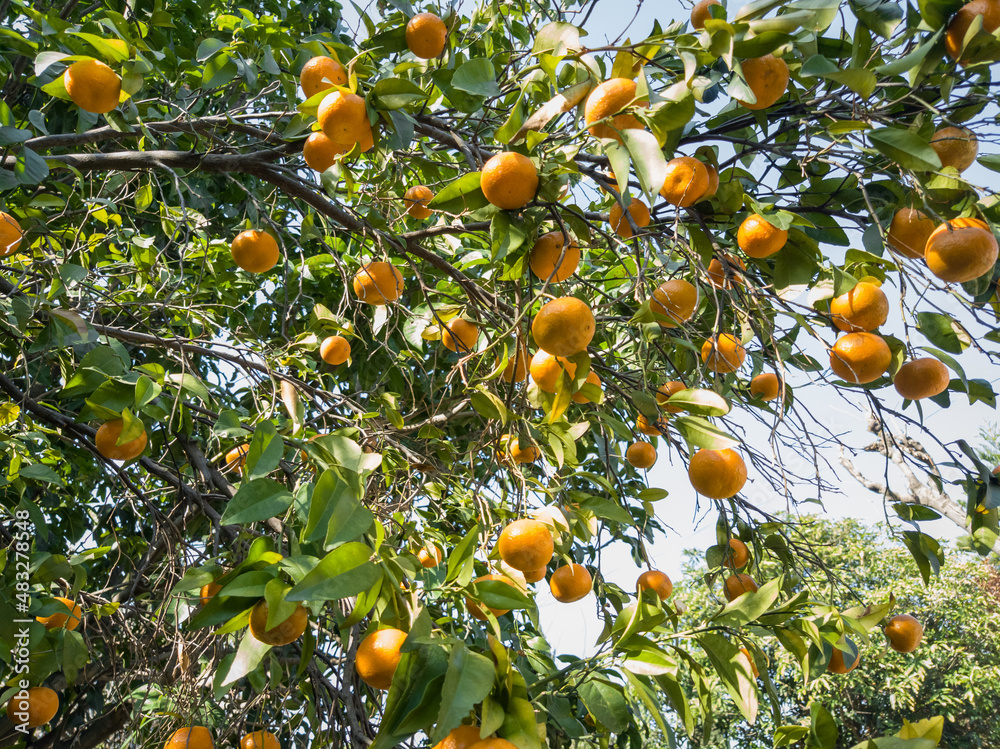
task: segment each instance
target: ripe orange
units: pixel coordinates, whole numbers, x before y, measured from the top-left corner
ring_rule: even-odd
[[[326,337],[321,343],[319,351],[323,361],[332,366],[337,366],[344,363],[350,358],[351,352],[351,345],[347,339],[339,335]]]
[[[223,587],[220,583],[212,582],[203,586],[200,590],[200,602],[202,606],[206,606]]]
[[[521,382],[526,379],[528,372],[528,359],[526,347],[523,341],[519,339],[513,352],[508,356],[506,365],[501,375],[506,382]]]
[[[479,726],[461,725],[450,731],[448,735],[441,741],[435,745],[432,749],[469,749],[474,744],[480,741],[480,734],[481,730]]]
[[[657,458],[657,454],[654,446],[647,442],[637,442],[628,446],[626,453],[626,460],[633,466],[639,469],[650,469],[655,463]]]
[[[535,316],[531,328],[535,341],[541,349],[555,356],[569,357],[586,350],[594,336],[596,329],[596,322],[590,307],[582,301],[573,297],[562,297],[545,303]]]
[[[758,214],[754,213],[747,217],[741,224],[737,233],[737,245],[750,257],[758,259],[765,258],[781,250],[786,244],[788,237],[788,231],[774,226]]]
[[[236,470],[241,472],[245,466],[247,453],[249,452],[249,445],[243,444],[228,451],[225,456],[225,460],[224,471]]]
[[[834,324],[839,330],[849,332],[870,331],[876,329],[886,321],[889,310],[889,304],[886,295],[878,285],[862,281],[854,286],[851,290],[831,300],[830,309]]]
[[[405,31],[405,38],[408,49],[417,57],[423,59],[431,59],[440,56],[444,50],[447,38],[447,28],[440,16],[430,13],[420,13],[415,15],[408,21]]]
[[[953,167],[960,172],[966,171],[975,161],[978,151],[978,141],[974,133],[969,129],[948,126],[940,129],[931,138],[930,145],[938,155],[943,167]]]
[[[720,6],[723,4],[718,0],[701,0],[692,9],[690,18],[692,28],[697,29],[703,29],[706,21],[712,17],[710,11],[711,5]]]
[[[628,129],[640,129],[644,126],[635,116],[628,114],[615,114],[629,105],[648,106],[642,102],[635,102],[637,86],[636,81],[625,78],[614,78],[602,83],[592,90],[585,105],[585,123],[588,127],[590,134],[597,138],[608,138],[623,142],[617,131]],[[600,123],[607,118],[611,118],[610,123]]]
[[[521,446],[519,438],[515,435],[505,435],[501,438],[501,442],[506,445],[508,457],[516,464],[521,464],[533,462],[537,460],[541,457],[541,453],[540,449],[528,440],[525,440],[524,447]]]
[[[534,198],[539,182],[536,166],[527,156],[514,152],[502,152],[489,159],[484,166],[481,175],[481,188],[488,201],[497,207],[508,210],[516,210],[525,206]]]
[[[547,567],[541,567],[535,570],[525,571],[523,575],[526,583],[534,583],[543,580],[547,572]]]
[[[472,745],[471,749],[517,749],[517,745],[505,739],[499,738],[489,738],[480,741]]]
[[[561,231],[553,231],[542,235],[535,243],[529,255],[529,265],[532,272],[539,279],[554,282],[562,282],[576,271],[580,258],[580,251],[577,243],[571,239],[567,240]]]
[[[105,114],[115,109],[119,104],[121,89],[121,79],[112,69],[102,62],[94,59],[76,61],[64,71],[63,82],[70,99],[79,107],[85,111],[96,114]]]
[[[240,745],[240,749],[281,749],[280,744],[276,736],[272,732],[260,730],[245,735],[241,738]]]
[[[645,415],[640,413],[637,418],[636,425],[636,429],[643,434],[649,436],[662,436],[662,433],[657,425],[659,421],[658,419],[651,423]]]
[[[356,94],[335,90],[323,98],[318,109],[317,116],[320,127],[330,140],[345,147],[353,147],[354,144],[365,141],[373,135],[364,99]]]
[[[179,729],[173,733],[164,745],[164,749],[213,749],[214,745],[212,735],[208,728],[201,726],[191,726],[193,727]]]
[[[564,369],[571,380],[575,376],[576,368],[575,363],[563,357],[556,357],[540,349],[531,359],[530,372],[532,379],[539,389],[548,393],[555,393],[559,376]]]
[[[904,398],[911,400],[916,400],[935,396],[946,390],[950,381],[950,376],[947,368],[943,363],[932,357],[925,357],[904,363],[896,373],[893,382],[896,390]]]
[[[449,350],[463,355],[473,353],[479,336],[479,326],[458,316],[450,320],[442,331],[442,344]]]
[[[681,391],[687,389],[684,383],[680,381],[670,381],[659,387],[655,395],[657,404],[665,411],[669,413],[680,413],[683,409],[677,406],[669,405],[669,398],[676,393]]]
[[[262,599],[252,609],[249,622],[250,632],[257,640],[267,645],[278,646],[289,644],[302,636],[308,625],[308,613],[300,602],[290,616],[269,630],[267,626],[269,608],[267,602]]]
[[[902,208],[895,213],[887,233],[887,243],[894,249],[906,257],[913,259],[922,259],[927,241],[935,227],[934,221],[921,211],[911,208]]]
[[[403,291],[403,277],[399,270],[387,262],[375,261],[363,267],[355,274],[352,285],[355,293],[361,302],[376,305],[383,305],[388,302],[397,300]]]
[[[106,422],[99,427],[95,436],[95,442],[98,452],[108,460],[125,461],[131,460],[141,455],[147,444],[148,438],[145,430],[140,436],[121,445],[116,444],[124,427],[124,422],[121,418]]]
[[[359,646],[356,654],[355,669],[359,677],[368,685],[378,690],[388,690],[391,686],[393,677],[401,658],[401,648],[407,636],[406,632],[393,628],[375,630],[366,636]]]
[[[830,364],[834,373],[843,380],[855,384],[866,384],[878,379],[890,366],[892,357],[890,349],[882,337],[868,332],[856,332],[843,335],[836,342],[830,353]]]
[[[991,34],[1000,26],[1000,0],[972,0],[960,8],[953,17],[948,27],[945,37],[945,47],[952,59],[965,64],[966,60],[959,60],[966,34],[976,16],[982,16],[982,33]]]
[[[789,71],[786,62],[769,54],[761,57],[743,60],[741,64],[743,75],[749,87],[756,97],[756,103],[752,104],[741,100],[737,100],[744,107],[751,110],[761,110],[769,107],[779,100],[787,90],[789,79]]]
[[[853,662],[848,666],[845,662],[845,653],[837,648],[834,648],[828,665],[828,672],[836,674],[847,674],[858,666],[860,659],[860,652],[854,642],[849,638],[843,637],[839,644],[848,644],[852,646],[856,652]]]
[[[610,209],[609,222],[613,231],[620,237],[627,239],[633,237],[633,231],[628,219],[624,218],[624,212],[620,203],[615,202]],[[633,223],[640,229],[649,225],[651,219],[648,206],[642,201],[633,197],[628,208],[628,213]]]
[[[407,212],[412,218],[419,219],[426,219],[432,214],[432,210],[426,206],[434,197],[434,193],[426,186],[422,185],[416,185],[407,189],[404,195],[404,203],[407,207]]]
[[[705,166],[708,173],[709,182],[706,191],[699,199],[699,201],[706,200],[716,195],[720,184],[720,180],[718,171],[715,166],[707,162]]]
[[[745,485],[747,478],[746,464],[740,455],[729,448],[720,450],[699,449],[690,459],[688,470],[690,483],[698,493],[712,499],[725,499],[735,496]]]
[[[781,383],[778,377],[775,373],[761,373],[752,379],[750,385],[750,392],[753,397],[758,397],[765,401],[776,399],[781,391]]]
[[[917,619],[907,614],[899,614],[889,619],[884,631],[890,643],[890,647],[900,653],[911,653],[919,646],[923,633],[923,627]]]
[[[440,547],[435,544],[431,544],[429,551],[426,545],[420,548],[417,555],[419,561],[424,568],[433,568],[440,564],[443,558],[443,553]]]
[[[735,538],[731,538],[728,542],[729,550],[722,563],[723,566],[733,569],[743,569],[749,562],[749,550],[745,543],[739,539]]]
[[[998,244],[996,238],[985,222],[974,218],[960,218],[943,223],[932,232],[925,245],[925,260],[932,273],[944,281],[962,283],[978,278],[992,269],[998,257]]]
[[[536,520],[523,519],[509,523],[502,532],[497,543],[497,548],[501,559],[513,568],[522,572],[534,570],[547,565],[552,558],[554,551],[554,545],[551,533],[547,526]]]
[[[468,610],[471,616],[480,621],[486,621],[488,618],[483,608],[471,599],[466,597],[465,602]],[[501,581],[510,585],[515,588],[517,587],[511,579],[505,576],[493,573],[475,578],[474,583],[491,580]],[[495,617],[499,617],[509,613],[509,609],[505,610],[488,607]]]
[[[725,579],[724,586],[724,595],[728,601],[732,601],[744,594],[748,592],[755,592],[759,589],[756,581],[749,575],[742,573],[737,573]]]
[[[40,623],[48,630],[62,628],[67,629],[71,631],[77,629],[81,621],[82,613],[82,608],[77,604],[71,600],[63,597],[55,597],[55,600],[60,602],[66,609],[66,613],[59,612],[45,616],[36,617],[36,620]]]
[[[345,86],[348,82],[347,70],[336,60],[327,56],[318,56],[310,59],[303,67],[300,74],[300,83],[307,100],[319,93],[335,86]]]
[[[744,285],[744,278],[736,269],[746,270],[746,266],[743,260],[728,254],[724,254],[725,266],[719,258],[713,258],[706,271],[707,280],[714,288],[728,290],[737,285]]]
[[[663,185],[660,190],[660,195],[666,199],[668,203],[680,207],[688,207],[699,201],[708,189],[709,185],[708,171],[703,163],[696,158],[685,156],[672,159],[667,163],[667,172]]]
[[[258,274],[265,273],[273,268],[277,263],[280,255],[278,245],[273,236],[265,231],[253,230],[246,230],[237,235],[231,242],[231,253],[234,261],[241,269]]]
[[[322,173],[331,167],[335,163],[336,157],[348,152],[349,148],[333,142],[324,132],[314,132],[306,140],[303,146],[303,157],[307,165],[316,172]]]
[[[648,570],[640,575],[637,580],[637,588],[640,593],[645,590],[653,590],[661,600],[666,600],[673,594],[673,584],[669,577],[661,571],[657,570]]]
[[[717,373],[729,373],[734,372],[740,368],[746,359],[747,352],[738,339],[729,333],[711,337],[704,342],[701,351],[701,358],[708,368]]]
[[[674,328],[691,319],[698,304],[698,293],[696,288],[690,283],[682,279],[672,279],[663,283],[653,291],[650,303],[650,307],[654,314],[658,316],[658,322],[661,328]]]
[[[565,603],[571,603],[582,599],[591,591],[593,583],[591,573],[582,565],[574,563],[558,567],[552,574],[550,578],[550,589],[553,596],[556,600]]]
[[[22,725],[26,722],[29,727],[33,728],[49,723],[58,711],[59,707],[59,697],[55,691],[47,687],[28,687],[26,699],[19,699],[16,694],[7,702],[7,714],[10,721],[16,725]],[[20,717],[16,713],[21,713]]]
[[[586,379],[585,377],[584,385],[595,385],[600,390],[602,386],[602,383],[598,375],[592,370],[588,372]],[[581,404],[593,402],[581,390],[571,394],[571,399],[575,402]]]
[[[755,679],[759,677],[759,671],[757,667],[754,659],[751,655],[750,651],[744,647],[740,648],[741,653],[745,656],[749,664],[752,674]]]
[[[19,224],[14,217],[7,213],[0,211],[0,258],[9,256],[15,253],[20,245],[23,235]]]

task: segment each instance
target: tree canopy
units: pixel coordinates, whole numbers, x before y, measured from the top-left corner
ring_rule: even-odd
[[[925,403],[997,405],[982,363],[998,360],[997,196],[967,175],[1000,171],[996,122],[997,1],[758,0],[740,8],[706,0],[688,18],[665,19],[609,45],[586,33],[597,0],[424,7],[394,0],[359,9],[363,33],[348,33],[338,3],[0,0],[0,210],[0,449],[3,453],[0,619],[10,743],[35,747],[168,746],[250,745],[388,747],[490,739],[489,749],[641,744],[652,731],[711,731],[719,682],[748,724],[785,706],[771,682],[756,680],[741,647],[784,648],[805,679],[854,662],[858,644],[903,612],[885,588],[852,593],[818,553],[819,537],[765,508],[766,499],[825,500],[839,489],[825,451],[845,441],[807,403],[838,399],[872,409],[886,440],[917,433],[952,471],[966,502],[972,545],[984,555],[997,543],[1000,485],[967,442],[945,442],[924,426]],[[611,544],[626,545],[642,573],[652,544],[665,537],[689,483],[718,524],[718,544],[704,551],[714,605],[695,623],[679,619],[667,579],[652,573],[627,591],[603,578],[600,557]],[[534,594],[542,585],[562,602],[588,598],[605,625],[592,655],[553,652],[539,623]],[[904,501],[893,506],[906,529],[898,533],[925,584],[945,563],[943,546],[919,525],[938,513]],[[940,739],[940,725],[921,724],[879,745],[923,749]]]

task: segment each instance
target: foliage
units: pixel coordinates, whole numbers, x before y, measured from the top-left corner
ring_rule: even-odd
[[[600,556],[607,543],[627,543],[638,566],[669,523],[666,494],[621,458],[639,414],[657,421],[656,389],[667,379],[685,383],[660,421],[660,461],[678,472],[697,448],[737,447],[751,469],[753,492],[795,501],[835,490],[818,445],[837,443],[799,394],[867,403],[915,431],[924,428],[920,403],[901,403],[889,386],[903,360],[930,352],[955,375],[936,401],[996,406],[991,383],[966,373],[958,358],[971,346],[997,360],[995,269],[962,285],[946,285],[884,243],[895,210],[913,204],[940,220],[972,216],[1000,224],[1000,203],[938,160],[929,140],[941,124],[963,124],[982,135],[982,167],[997,169],[991,126],[993,36],[980,33],[961,67],[944,55],[943,27],[959,3],[935,0],[919,3],[760,0],[736,11],[715,8],[703,31],[659,20],[642,40],[588,50],[582,28],[594,3],[483,3],[446,14],[448,45],[442,58],[422,61],[405,50],[409,0],[379,4],[358,36],[340,26],[340,4],[265,0],[249,7],[185,0],[92,3],[3,1],[0,197],[25,239],[0,265],[0,410],[4,557],[0,638],[15,653],[15,619],[55,613],[57,593],[84,604],[84,624],[75,631],[26,624],[31,683],[55,687],[63,707],[31,746],[157,745],[179,726],[207,724],[221,743],[257,727],[280,733],[283,746],[385,747],[440,739],[467,717],[523,749],[614,741],[638,747],[650,729],[635,717],[643,705],[667,733],[666,713],[687,735],[715,722],[712,684],[719,680],[750,723],[782,701],[758,689],[737,647],[743,636],[791,649],[807,674],[821,670],[845,631],[860,639],[890,610],[887,599],[867,599],[880,616],[838,607],[842,592],[827,587],[814,541],[765,513],[750,492],[698,506],[718,515],[721,541],[739,532],[766,570],[759,589],[690,628],[652,594],[640,599],[601,578]],[[553,653],[539,627],[533,588],[479,578],[498,565],[492,542],[504,524],[542,505],[559,506],[565,520],[551,565],[582,563],[595,574],[595,608],[607,625],[591,657]],[[828,301],[868,277],[884,282],[901,336],[884,335],[893,356],[889,371],[861,388],[833,377],[824,362],[835,337]],[[596,314],[597,334],[552,394],[502,378],[508,355],[517,351],[547,295],[579,296]],[[316,55],[335,55],[347,70],[346,90],[364,97],[375,147],[354,149],[317,175],[300,156],[324,96],[303,100],[296,83],[303,64]],[[593,84],[612,76],[636,78],[642,127],[601,142],[587,135],[580,112]],[[483,164],[501,149],[529,155],[541,175],[538,193],[523,210],[498,210],[480,188]],[[741,283],[710,284],[710,260],[737,250],[736,229],[751,212],[789,233],[788,245],[768,259],[747,259]],[[97,57],[122,77],[121,105],[104,116],[71,104],[63,75],[70,62]],[[382,625],[410,633],[387,696],[363,685],[352,666],[360,639]],[[682,211],[654,198],[674,154],[696,155],[719,168],[718,193]],[[536,235],[557,229],[576,238],[584,257],[576,274],[559,286],[525,272]],[[773,52],[789,63],[789,93],[764,112],[738,105],[755,98],[739,62]],[[965,452],[938,444],[969,490],[972,526],[996,534],[998,497]],[[300,641],[270,649],[247,633],[250,609],[264,599],[275,624],[304,602],[311,622]],[[374,259],[398,266],[406,286],[398,303],[366,306],[351,288],[356,271]],[[273,271],[253,275],[235,267],[229,242],[251,227],[272,233],[282,252]],[[670,328],[648,299],[668,277],[697,283],[701,296],[691,320]],[[101,458],[94,445],[96,426],[121,417],[121,442],[149,435],[143,457],[123,464]],[[608,230],[607,214],[617,195],[651,205],[653,222],[627,242]],[[698,356],[706,339],[735,335],[750,353],[738,373],[713,373]],[[902,538],[925,578],[943,563],[941,544],[914,525]],[[459,356],[441,346],[442,327],[459,315],[481,326],[475,351]],[[419,183],[436,192],[429,221],[408,219],[402,194]],[[785,393],[771,403],[750,397],[748,378],[765,370],[781,374]],[[350,339],[352,360],[332,368],[316,355],[322,339],[335,333]],[[544,460],[517,465],[507,458],[512,441],[539,448]],[[443,563],[425,570],[416,556],[428,544],[442,548]],[[513,613],[476,621],[465,600]],[[15,693],[17,663],[5,654],[5,700]],[[202,607],[198,591],[213,580],[224,587]],[[713,584],[718,585],[722,548],[712,547]],[[798,569],[816,570],[807,591]],[[245,444],[243,460],[224,457]]]

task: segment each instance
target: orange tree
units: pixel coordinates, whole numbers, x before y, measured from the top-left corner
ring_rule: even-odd
[[[996,360],[996,200],[962,176],[973,163],[995,171],[996,0],[930,0],[906,7],[887,0],[756,2],[739,9],[702,2],[690,23],[659,21],[642,41],[590,48],[584,34],[594,3],[485,3],[450,13],[394,0],[363,16],[361,34],[346,33],[337,3],[66,2],[4,0],[0,121],[0,287],[4,574],[0,636],[7,644],[4,737],[19,743],[36,721],[34,746],[199,746],[246,737],[243,745],[386,747],[451,737],[456,746],[495,736],[495,748],[644,741],[643,713],[669,713],[690,733],[712,723],[712,680],[719,679],[747,721],[782,704],[739,649],[757,642],[784,646],[807,675],[854,663],[856,644],[894,615],[891,600],[859,600],[800,585],[799,566],[821,564],[809,538],[772,515],[745,488],[794,500],[835,489],[821,449],[840,440],[796,395],[863,402],[896,425],[922,430],[920,399],[995,404],[989,383],[965,373],[961,352]],[[671,489],[690,481],[719,522],[719,544],[706,552],[717,609],[693,627],[680,627],[664,576],[648,574],[636,595],[603,579],[599,559],[610,543],[628,544],[640,571],[672,501],[639,470],[658,461]],[[539,627],[534,591],[545,584],[561,602],[589,596],[605,627],[587,658],[553,653]],[[973,540],[986,550],[997,538],[997,494],[965,443],[934,446],[963,471]],[[915,527],[900,535],[926,577],[944,561],[938,542]],[[931,511],[901,505],[905,520],[920,521]]]

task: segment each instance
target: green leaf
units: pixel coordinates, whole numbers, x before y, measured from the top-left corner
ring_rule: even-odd
[[[405,79],[397,78],[380,79],[374,86],[371,93],[373,104],[377,109],[388,110],[399,109],[427,98],[427,94],[418,86],[414,83]]]
[[[933,344],[946,352],[960,354],[968,344],[960,339],[955,327],[955,322],[948,316],[932,312],[920,312],[916,314],[918,330]]]
[[[234,683],[245,676],[257,667],[272,647],[261,642],[251,635],[248,629],[241,641],[235,656],[221,682],[221,686],[226,686]]]
[[[903,168],[915,171],[933,171],[940,170],[942,166],[940,159],[927,141],[912,131],[891,127],[886,127],[867,132],[867,136],[876,149]]]
[[[211,58],[204,67],[201,87],[207,89],[216,88],[230,83],[239,73],[239,68],[235,62],[228,53],[222,52]]]
[[[688,388],[672,395],[668,400],[669,405],[678,407],[692,414],[703,416],[723,416],[730,412],[730,404],[726,399],[714,391],[705,389]]]
[[[673,424],[681,435],[690,445],[707,449],[718,450],[735,447],[739,444],[739,440],[701,417],[691,416],[683,416],[674,420]]]
[[[987,154],[979,157],[977,160],[979,164],[988,169],[995,172],[1000,172],[1000,154]]]
[[[519,749],[543,749],[538,730],[535,706],[529,700],[522,697],[514,697],[508,700],[502,724],[498,730],[498,734],[515,745]]]
[[[474,598],[492,609],[524,609],[533,607],[533,602],[514,585],[500,580],[483,580],[472,585]]]
[[[284,453],[284,444],[282,438],[278,436],[273,422],[268,420],[262,422],[255,428],[253,438],[248,449],[244,469],[244,478],[248,480],[263,477],[269,474],[277,468]]]
[[[722,626],[739,627],[756,620],[763,614],[770,609],[777,599],[781,591],[783,580],[780,576],[770,580],[755,591],[746,592],[727,604],[723,611],[713,619],[713,623]]]
[[[942,26],[953,16],[955,12],[965,4],[965,0],[919,0],[918,4],[920,11],[922,17],[932,29],[937,29]]]
[[[316,567],[288,592],[285,598],[289,601],[322,600],[335,600],[357,595],[373,587],[383,573],[375,563],[369,561],[373,554],[373,550],[364,544],[356,542],[349,542],[335,549],[325,556]]]
[[[833,718],[827,710],[818,702],[814,701],[810,705],[810,711],[811,723],[805,745],[807,749],[837,749],[837,741],[839,737],[839,731]]]
[[[585,31],[574,25],[563,22],[553,22],[544,26],[536,33],[531,52],[536,55],[543,53],[551,53],[557,56],[565,55],[567,51],[580,50],[580,37],[586,35]]]
[[[440,741],[468,715],[492,690],[495,674],[495,670],[492,660],[482,655],[470,651],[463,642],[458,642],[451,652],[441,694],[441,703],[431,740],[436,743]]]
[[[751,725],[755,722],[758,709],[758,701],[756,687],[752,674],[750,665],[738,647],[722,635],[709,633],[699,635],[697,640],[709,658],[715,671],[720,677],[727,691],[740,711]]]
[[[667,163],[662,150],[656,138],[651,132],[634,128],[625,130],[620,133],[625,147],[628,151],[642,189],[651,205],[659,191],[663,186],[667,172]]]
[[[466,561],[471,559],[478,543],[479,534],[481,529],[480,525],[475,524],[468,532],[454,547],[448,557],[448,566],[446,578],[448,582],[455,580],[466,565]]]
[[[113,65],[127,61],[129,58],[129,47],[127,43],[119,39],[112,39],[87,33],[70,31],[69,34],[85,40],[92,46],[105,61]]]
[[[136,409],[140,410],[158,397],[162,390],[160,386],[145,375],[140,375],[135,386],[135,405]]]
[[[453,87],[471,94],[485,97],[498,96],[501,92],[496,80],[493,64],[490,60],[483,58],[476,58],[465,63],[456,70],[451,82]]]
[[[865,98],[869,97],[874,91],[877,82],[874,73],[864,68],[851,68],[843,69],[822,55],[813,55],[803,65],[801,71],[802,75],[825,78],[846,86],[853,91]]]
[[[23,185],[32,185],[42,183],[49,175],[49,168],[45,160],[31,149],[23,146],[18,155],[14,167],[14,174],[18,182]]]
[[[466,174],[451,182],[439,192],[435,196],[428,204],[430,208],[448,213],[458,214],[470,210],[475,210],[489,204],[480,188],[481,178],[481,172],[473,172]]]
[[[258,478],[243,483],[237,492],[227,505],[220,521],[223,525],[247,524],[263,521],[281,514],[291,505],[293,497],[282,484],[267,478]]]
[[[62,671],[69,685],[73,685],[76,681],[80,670],[90,662],[90,654],[81,632],[65,630],[59,630],[63,633],[61,659]]]
[[[890,0],[850,0],[850,7],[859,20],[875,33],[884,38],[888,39],[904,17],[902,8]]]
[[[591,678],[579,685],[578,692],[581,700],[590,713],[604,726],[616,733],[624,731],[629,724],[630,712],[629,705],[620,687],[602,679]]]

